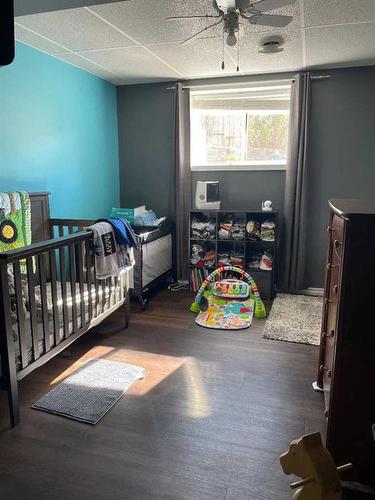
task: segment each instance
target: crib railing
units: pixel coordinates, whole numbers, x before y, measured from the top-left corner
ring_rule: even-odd
[[[128,294],[126,289],[124,293],[124,277],[113,277],[102,280],[95,280],[95,294],[96,300],[94,306],[93,316],[98,316],[104,312],[115,303],[125,298],[123,293]],[[61,237],[67,235],[76,234],[95,223],[95,220],[83,219],[59,219],[55,218],[50,220],[51,233],[52,237]],[[128,322],[129,316],[129,303],[127,302],[126,324]],[[97,276],[95,272],[93,276]]]
[[[56,238],[0,254],[0,347],[2,374],[1,382],[8,392],[12,425],[18,421],[17,381],[50,359],[123,303],[127,301],[127,282],[125,274],[103,280],[97,280],[96,276],[91,231],[78,231],[87,226],[89,221],[54,220],[51,223],[51,230],[63,235]]]
[[[81,231],[91,225],[95,223],[95,220],[79,219],[81,220],[73,219],[61,219],[53,218],[55,219],[50,219],[51,235],[52,238],[57,238],[69,234],[73,234],[74,232]]]

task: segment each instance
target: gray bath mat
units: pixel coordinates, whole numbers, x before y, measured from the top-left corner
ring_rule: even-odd
[[[323,299],[319,297],[300,295],[278,294],[275,299],[272,306],[269,317],[266,322],[263,337],[269,339],[316,345],[320,344],[320,333],[322,314]]]
[[[102,418],[123,395],[133,382],[144,377],[144,369],[138,366],[101,359],[90,359],[82,366],[39,400],[32,408],[52,413],[76,420],[94,425]]]

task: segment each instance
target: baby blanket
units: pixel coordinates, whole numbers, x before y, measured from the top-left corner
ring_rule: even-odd
[[[30,199],[28,193],[24,192],[18,192],[8,193],[2,192],[0,195],[0,252],[4,252],[25,246],[31,244],[31,212]]]

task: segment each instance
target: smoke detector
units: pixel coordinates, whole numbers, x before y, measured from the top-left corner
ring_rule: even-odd
[[[262,41],[260,46],[258,50],[260,53],[264,53],[269,54],[282,52],[284,49],[284,39],[281,37],[271,37]]]

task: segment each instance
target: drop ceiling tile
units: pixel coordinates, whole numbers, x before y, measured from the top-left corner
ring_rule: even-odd
[[[82,52],[83,55],[95,63],[97,63],[114,72],[124,79],[126,83],[152,82],[167,80],[177,79],[180,75],[169,68],[141,47],[134,47],[130,48],[124,48],[103,50]]]
[[[290,30],[274,31],[275,35],[281,36],[284,40],[284,50],[281,52],[269,54],[259,52],[259,48],[264,39],[268,38],[268,34],[250,31],[248,30],[241,30],[240,35],[240,69],[242,73],[250,74],[271,73],[294,71],[302,69],[303,65],[302,46],[302,29],[288,29]],[[236,48],[228,48],[234,59],[236,56]]]
[[[111,82],[116,81],[119,77],[118,75],[95,64],[81,57],[77,54],[71,53],[65,54],[60,54],[55,57],[65,62],[73,65],[78,67],[83,70],[91,73],[103,79]]]
[[[82,50],[134,45],[129,39],[103,22],[87,10],[83,8],[77,8],[19,17],[17,21],[22,25],[73,51]]]
[[[31,46],[39,50],[52,54],[62,53],[65,52],[62,47],[39,36],[32,33],[26,29],[16,24],[15,27],[15,38],[19,41]]]
[[[166,18],[170,16],[216,14],[212,0],[187,0],[183,1],[179,0],[138,0],[134,1],[127,1],[89,7],[95,12],[142,44],[156,44],[160,43],[182,41],[201,29],[216,21],[215,19],[207,19],[199,20],[193,19],[167,21]],[[215,28],[209,33],[211,34],[215,33]]]
[[[191,42],[181,46],[177,43],[156,45],[152,46],[153,52],[174,67],[188,78],[192,78],[208,76],[226,76],[235,72],[235,66],[230,57],[226,56],[226,67],[224,71],[221,70],[222,56],[222,42],[221,38],[199,38]]]
[[[304,0],[304,16],[305,26],[313,26],[346,23],[375,20],[375,0]]]
[[[359,65],[364,64],[375,64],[374,42],[375,38],[375,22],[368,22],[370,23],[334,26],[319,28],[306,29],[306,63],[308,67],[325,67],[329,66],[334,67]]]

